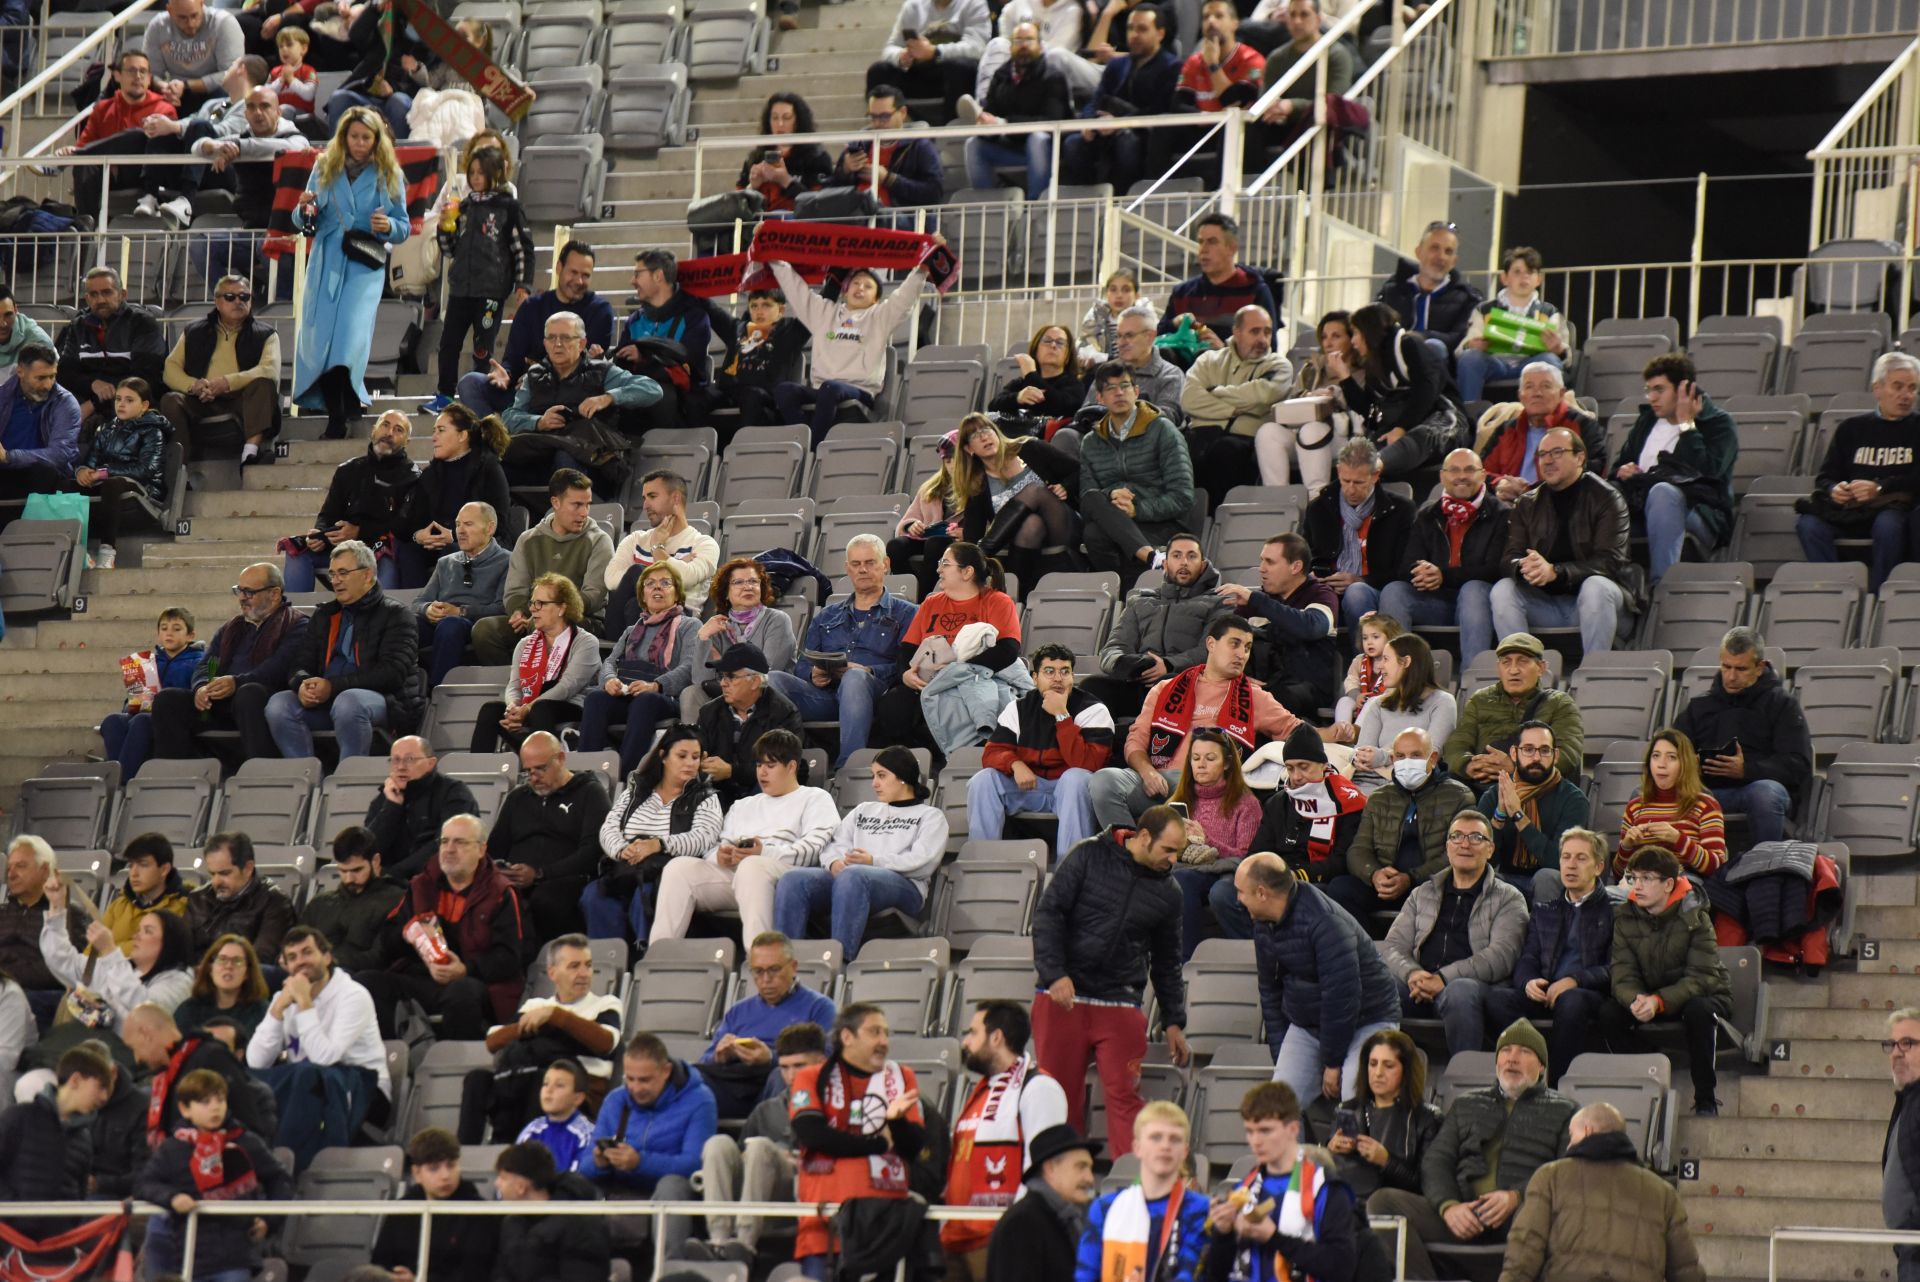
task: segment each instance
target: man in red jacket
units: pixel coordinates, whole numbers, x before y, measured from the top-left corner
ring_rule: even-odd
[[[1062,644],[1045,644],[1036,649],[1030,659],[1037,687],[1005,707],[983,751],[983,767],[968,783],[969,837],[984,840],[999,839],[1009,814],[1054,813],[1059,825],[1055,849],[1063,854],[1096,831],[1088,789],[1093,773],[1108,764],[1114,740],[1114,722],[1105,704],[1074,688],[1074,653]]]
[[[177,108],[151,86],[151,64],[146,53],[133,48],[122,52],[112,69],[119,91],[97,100],[75,144],[56,150],[55,155],[143,154],[146,148],[146,136],[139,126],[150,114],[177,119]],[[74,168],[75,204],[80,213],[99,217],[102,168]]]

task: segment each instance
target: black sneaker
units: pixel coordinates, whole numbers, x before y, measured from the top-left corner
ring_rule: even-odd
[[[1696,1098],[1693,1111],[1696,1117],[1718,1117],[1720,1113],[1720,1107],[1717,1099],[1710,1099],[1702,1101]]]
[[[709,1249],[715,1258],[722,1261],[736,1263],[749,1267],[754,1263],[755,1252],[742,1242],[729,1240],[709,1244]]]

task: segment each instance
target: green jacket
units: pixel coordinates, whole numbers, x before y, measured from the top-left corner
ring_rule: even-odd
[[[1122,440],[1110,435],[1111,416],[1106,416],[1082,437],[1080,455],[1080,493],[1108,492],[1125,485],[1135,492],[1135,520],[1141,523],[1186,522],[1195,498],[1192,464],[1187,444],[1171,420],[1146,401],[1140,401],[1135,430]]]
[[[1502,1136],[1496,1188],[1522,1193],[1539,1167],[1565,1156],[1568,1144],[1568,1122],[1578,1107],[1575,1101],[1545,1086],[1544,1079],[1522,1094],[1508,1113],[1507,1101],[1497,1085],[1464,1093],[1455,1099],[1422,1159],[1422,1193],[1440,1213],[1468,1197],[1469,1188],[1487,1173],[1486,1149],[1496,1136]]]
[[[1730,533],[1735,507],[1731,478],[1739,447],[1734,418],[1702,393],[1702,410],[1690,429],[1681,432],[1673,448],[1666,456],[1679,468],[1699,475],[1705,483],[1698,490],[1709,495],[1707,501],[1693,504],[1691,510],[1699,514],[1713,535],[1715,546],[1724,545]],[[1658,416],[1643,403],[1635,423],[1613,463],[1610,475],[1626,463],[1636,463]]]
[[[1612,994],[1623,1007],[1643,993],[1654,993],[1663,1002],[1665,1017],[1675,1018],[1686,1003],[1695,998],[1706,998],[1720,1015],[1732,1015],[1729,976],[1721,960],[1710,911],[1689,880],[1683,877],[1667,907],[1655,916],[1631,901],[1615,906],[1611,969]]]
[[[1537,705],[1530,710],[1531,696],[1515,702],[1497,682],[1473,692],[1462,704],[1455,729],[1442,748],[1442,759],[1450,771],[1464,778],[1469,757],[1485,750],[1487,744],[1512,739],[1523,720],[1538,719],[1551,727],[1558,750],[1557,765],[1564,779],[1578,777],[1583,767],[1584,733],[1582,714],[1568,693],[1547,689]]]
[[[1524,873],[1547,867],[1557,867],[1560,836],[1570,827],[1585,826],[1589,817],[1589,801],[1585,793],[1563,776],[1559,786],[1536,799],[1540,824],[1518,825],[1512,818],[1494,819],[1494,867],[1506,873]],[[1492,819],[1500,808],[1498,783],[1486,787],[1479,797],[1477,808]]]
[[[1446,772],[1444,765],[1438,768],[1416,795],[1391,782],[1373,792],[1361,813],[1360,824],[1346,854],[1349,873],[1369,884],[1376,870],[1393,867],[1409,803],[1418,798],[1416,822],[1426,860],[1411,874],[1416,885],[1429,879],[1446,866],[1446,833],[1453,817],[1474,804],[1472,789]]]

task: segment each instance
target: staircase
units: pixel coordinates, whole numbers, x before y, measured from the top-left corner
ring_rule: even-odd
[[[1856,972],[1831,967],[1818,981],[1768,980],[1769,1036],[1788,1043],[1786,1059],[1769,1059],[1765,1075],[1720,1079],[1721,1117],[1681,1119],[1674,1156],[1686,1177],[1678,1183],[1708,1278],[1723,1282],[1767,1277],[1768,1232],[1777,1225],[1872,1229],[1884,1227],[1879,1203],[1881,1148],[1893,1097],[1886,1058],[1878,1049],[1889,1011],[1920,1000],[1920,916],[1915,913],[1916,876],[1910,873],[1856,878],[1858,938],[1878,942],[1879,958],[1860,962]],[[1782,1243],[1777,1276],[1793,1282],[1892,1282],[1896,1269],[1891,1246]]]

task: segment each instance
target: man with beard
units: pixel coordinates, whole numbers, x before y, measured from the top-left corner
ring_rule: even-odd
[[[1352,893],[1359,883],[1346,877],[1346,853],[1358,830],[1367,799],[1355,784],[1332,768],[1317,729],[1302,724],[1287,738],[1282,757],[1287,783],[1265,804],[1262,819],[1248,850],[1278,855],[1299,880],[1316,885],[1357,919],[1369,910],[1365,898]],[[1255,919],[1249,915],[1231,879],[1222,878],[1210,890],[1209,902],[1222,935],[1227,938],[1255,938]]]
[[[1427,1250],[1428,1242],[1497,1244],[1505,1240],[1509,1224],[1536,1169],[1567,1154],[1569,1122],[1576,1109],[1574,1101],[1550,1089],[1544,1082],[1548,1053],[1543,1037],[1529,1022],[1517,1020],[1500,1035],[1496,1051],[1496,1084],[1456,1096],[1426,1153],[1421,1172],[1421,1193],[1383,1187],[1368,1198],[1369,1215],[1403,1217],[1407,1220],[1405,1276],[1410,1279],[1439,1278]]]
[[[1424,626],[1459,626],[1461,653],[1470,659],[1493,646],[1490,596],[1505,545],[1508,517],[1506,505],[1488,486],[1486,470],[1473,450],[1461,448],[1446,454],[1440,470],[1441,494],[1415,512],[1404,545],[1401,565],[1380,593],[1377,609],[1397,619],[1409,631]]]
[[[339,883],[337,888],[309,899],[299,922],[329,939],[334,962],[341,970],[351,972],[378,964],[380,935],[386,919],[404,894],[399,884],[383,876],[382,862],[373,833],[363,826],[348,826],[336,834],[331,845]]]
[[[162,387],[166,352],[163,327],[157,318],[142,308],[128,305],[126,292],[116,270],[101,265],[88,272],[83,281],[85,306],[61,334],[59,349],[59,383],[76,397],[83,421],[113,417],[115,388],[126,377],[142,377],[152,387]]]
[[[1068,1119],[1066,1096],[1058,1082],[1039,1067],[1027,1048],[1031,1025],[1024,1004],[998,998],[977,1004],[961,1044],[963,1067],[978,1078],[956,1117],[947,1186],[947,1204],[959,1206],[1007,1207],[1025,1194],[1021,1175],[1033,1165],[1032,1145],[1036,1137]],[[939,1237],[951,1263],[956,1261],[973,1282],[983,1279],[995,1221],[954,1221],[943,1223]]]
[[[20,351],[30,344],[37,344],[52,349],[55,342],[36,321],[20,312],[11,290],[0,285],[0,378],[11,377]]]
[[[295,924],[295,911],[287,895],[257,877],[253,841],[243,832],[222,832],[209,837],[203,851],[201,870],[207,877],[207,883],[189,894],[186,916],[193,933],[194,951],[204,953],[220,936],[231,933],[250,941],[257,956],[271,958],[279,954],[285,933]]]
[[[0,499],[23,499],[37,493],[54,493],[70,488],[78,453],[81,412],[73,394],[57,384],[58,357],[50,347],[29,343],[20,349],[14,375],[0,385]]]
[[[1199,536],[1180,532],[1167,541],[1160,587],[1138,589],[1130,596],[1099,655],[1100,674],[1078,683],[1083,690],[1107,705],[1117,720],[1136,717],[1149,690],[1162,679],[1206,661],[1205,630],[1217,618],[1231,611],[1227,603],[1212,592],[1219,582],[1218,572],[1206,559]]]
[[[1498,874],[1532,900],[1549,898],[1551,877],[1544,876],[1557,858],[1562,834],[1588,817],[1588,797],[1574,782],[1562,776],[1556,764],[1557,750],[1552,727],[1543,721],[1530,720],[1520,724],[1512,751],[1513,769],[1500,771],[1497,781],[1482,791],[1477,808],[1492,819],[1495,837],[1493,863]]]
[[[304,1170],[320,1148],[348,1144],[375,1107],[376,1092],[383,1112],[392,1094],[373,998],[365,987],[335,967],[331,944],[322,933],[304,925],[289,931],[278,957],[288,976],[248,1044],[245,1058],[257,1077],[272,1089],[281,1111],[277,1142],[294,1150],[297,1169]]]
[[[399,731],[416,723],[425,700],[418,663],[417,626],[405,605],[387,599],[375,580],[375,555],[371,547],[358,539],[347,539],[333,547],[329,563],[334,600],[319,606],[298,650],[284,688],[268,700],[264,718],[282,757],[296,759],[314,756],[313,731],[334,729],[340,758],[370,754],[375,728]]]
[[[986,125],[1065,120],[1072,114],[1069,90],[1064,77],[1047,62],[1039,26],[1031,21],[1018,23],[1009,34],[1009,59],[994,73],[976,113],[975,123]],[[1045,199],[1052,177],[1052,136],[1042,131],[1003,140],[980,136],[967,139],[964,152],[970,187],[989,191],[998,185],[998,169],[1025,166],[1027,200]]]
[[[600,851],[598,833],[611,805],[599,770],[570,771],[565,747],[551,733],[540,731],[529,735],[518,752],[526,781],[509,792],[499,808],[488,839],[488,853],[526,903],[533,920],[533,936],[537,943],[583,929],[578,897],[596,873]]]
[[[204,733],[239,732],[239,759],[272,758],[277,752],[266,727],[265,708],[272,695],[285,688],[295,653],[304,641],[309,619],[287,602],[281,568],[266,561],[244,568],[231,590],[239,604],[239,612],[217,630],[193,676],[191,689],[165,688],[156,695],[153,708],[154,756],[168,760],[198,757],[207,745],[200,737]]]
[[[296,593],[314,590],[317,572],[326,564],[331,550],[346,540],[358,540],[372,547],[397,530],[405,516],[407,497],[418,479],[418,470],[406,452],[411,420],[400,410],[388,410],[373,425],[366,453],[337,465],[312,530],[299,538],[283,540],[286,590]],[[380,586],[390,589],[398,584],[398,561],[389,557],[377,567]]]
[[[1599,1008],[1611,995],[1611,964],[1614,904],[1598,883],[1610,853],[1604,836],[1582,827],[1569,827],[1558,842],[1558,891],[1552,898],[1533,903],[1525,939],[1509,985],[1492,987],[1486,995],[1485,1009],[1488,1026],[1503,1027],[1520,1018],[1549,1020],[1549,1086],[1555,1086],[1575,1056],[1585,1050]]]

